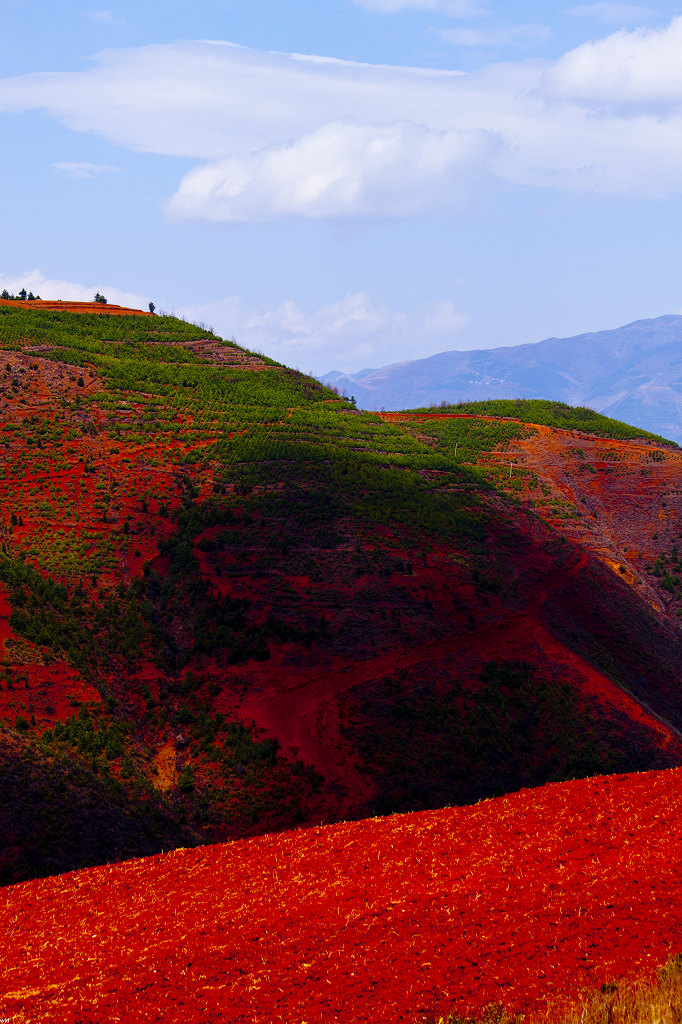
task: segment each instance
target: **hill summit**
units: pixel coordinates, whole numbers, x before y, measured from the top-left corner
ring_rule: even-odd
[[[552,399],[575,405],[587,405],[608,416],[634,423],[682,443],[682,423],[679,410],[682,406],[682,316],[670,315],[635,322],[617,329],[588,333],[564,339],[552,338],[537,343],[481,350],[443,352],[423,359],[347,374],[333,371],[320,379],[357,398],[358,405],[367,409],[421,407],[454,402],[509,398]]]

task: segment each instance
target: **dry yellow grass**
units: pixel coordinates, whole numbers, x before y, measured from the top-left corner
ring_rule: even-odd
[[[572,1003],[561,1001],[553,1005],[543,1015],[531,1017],[521,1014],[510,1014],[503,1007],[491,1005],[477,1018],[455,1015],[439,1018],[429,1024],[606,1024],[682,1024],[682,952],[672,957],[658,972],[655,980],[624,981],[604,985],[598,990],[584,993],[580,999]]]
[[[552,1012],[543,1019],[543,1024],[679,1024],[682,1020],[682,954],[676,954],[660,969],[656,980],[625,982],[603,986],[601,990],[586,995],[575,1005],[560,1012]]]

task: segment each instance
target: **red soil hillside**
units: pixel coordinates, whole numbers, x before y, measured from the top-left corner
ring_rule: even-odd
[[[673,637],[680,634],[680,596],[672,587],[665,589],[665,577],[677,571],[676,560],[682,536],[682,452],[677,446],[656,444],[647,439],[621,440],[536,424],[523,424],[525,434],[482,456],[480,463],[504,468],[504,482],[526,507],[583,552],[568,575],[576,577],[589,565],[593,576],[600,575],[604,586],[629,589],[638,604],[642,598]],[[567,636],[569,618],[571,625],[594,629],[593,607],[583,605],[584,595],[577,601],[568,597],[565,576],[558,576],[547,586],[544,582],[524,614],[527,641],[553,651],[580,672],[576,656],[575,629]],[[496,422],[493,417],[464,414],[380,413],[382,420],[391,423],[417,424],[427,436],[430,422],[460,420]],[[583,659],[583,687],[595,695],[607,693]],[[537,613],[547,629],[540,640],[535,622]],[[502,656],[499,643],[487,650],[496,657]],[[524,642],[519,636],[519,657]],[[607,573],[603,574],[595,567],[600,564]],[[506,467],[510,467],[510,479],[506,480]],[[565,647],[561,655],[556,641]]]
[[[648,439],[621,440],[532,423],[524,425],[527,433],[486,456],[485,461],[512,469],[526,503],[537,510],[543,519],[599,558],[604,565],[615,571],[659,611],[669,617],[678,611],[675,602],[662,590],[650,570],[651,563],[675,547],[682,532],[682,451],[675,445],[652,444]],[[380,413],[381,418],[388,423],[419,423],[427,434],[429,421],[467,420],[495,422],[494,417],[465,414],[442,414]]]
[[[525,1012],[541,1010],[548,1001],[627,976],[648,976],[682,946],[682,771],[674,770],[550,785],[468,807],[416,813],[297,831],[92,869],[11,887],[0,893],[0,922],[7,939],[0,953],[0,1014],[16,1022],[211,1022],[287,1024],[412,1024],[424,1015],[478,1010],[492,1002]]]
[[[35,316],[32,303],[0,310],[0,717],[15,738],[0,742],[0,832],[12,835],[12,856],[0,862],[0,881],[8,883],[170,848],[171,836],[215,842],[307,824],[468,803],[549,781],[682,765],[682,637],[675,580],[682,567],[673,537],[682,487],[682,464],[654,441],[631,443],[632,465],[609,459],[617,443],[479,417],[414,417],[386,423],[325,391],[320,384],[171,317]],[[595,520],[590,505],[557,497],[568,473],[605,512]],[[108,793],[111,845],[100,843],[93,787]],[[127,800],[152,833],[129,841],[121,814]],[[602,529],[613,513],[611,560],[605,559],[590,530]],[[629,548],[655,559],[638,585]],[[73,849],[73,835],[94,839],[87,854]],[[82,801],[59,799],[66,770],[69,792],[81,792]],[[651,529],[653,510],[666,510],[665,528]],[[621,554],[616,504],[621,501],[624,548]],[[579,476],[566,456],[594,467]]]

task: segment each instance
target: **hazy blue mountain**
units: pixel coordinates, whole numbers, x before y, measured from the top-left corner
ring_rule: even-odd
[[[643,320],[615,329],[561,339],[552,338],[533,344],[485,350],[443,352],[430,357],[350,374],[331,372],[320,379],[355,397],[359,407],[367,409],[404,409],[465,400],[514,397],[556,399],[575,405],[586,405],[598,411],[682,442],[682,316],[670,315]]]

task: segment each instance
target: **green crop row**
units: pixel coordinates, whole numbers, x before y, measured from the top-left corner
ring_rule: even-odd
[[[617,439],[646,438],[663,443],[672,444],[664,438],[644,430],[602,415],[587,407],[573,407],[559,401],[527,399],[491,399],[486,401],[460,402],[456,404],[436,406],[412,411],[462,414],[485,415],[497,417],[509,417],[528,423],[535,423],[567,430],[576,430],[590,434]]]

